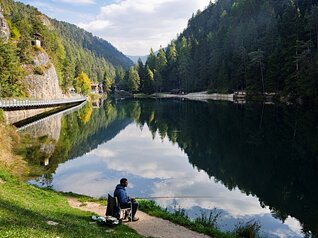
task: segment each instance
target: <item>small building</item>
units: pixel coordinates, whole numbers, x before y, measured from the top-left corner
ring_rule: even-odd
[[[91,83],[91,92],[93,93],[97,93],[98,95],[99,92],[98,87],[98,83]]]
[[[103,93],[103,85],[100,81],[99,83],[91,83],[91,89],[92,93],[101,94]]]
[[[42,35],[38,34],[39,33],[34,33],[33,36],[34,40],[33,38],[32,45],[39,47],[43,46],[42,45],[42,39],[43,39]]]
[[[103,87],[103,83],[101,82],[99,82],[98,89],[100,94],[103,94],[104,92]]]

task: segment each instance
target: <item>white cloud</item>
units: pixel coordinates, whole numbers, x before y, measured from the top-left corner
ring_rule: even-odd
[[[99,14],[94,21],[86,22],[81,21],[80,26],[109,41],[126,54],[131,55],[143,55],[148,54],[151,47],[157,50],[161,45],[164,47],[181,32],[187,26],[187,22],[194,12],[207,6],[210,0],[150,0],[123,0],[101,7]]]

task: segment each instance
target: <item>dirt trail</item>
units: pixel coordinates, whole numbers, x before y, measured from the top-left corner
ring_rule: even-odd
[[[138,232],[140,234],[147,237],[166,238],[208,238],[209,236],[197,233],[181,226],[175,224],[169,221],[147,215],[148,214],[138,211],[137,216],[141,219],[136,222],[130,222],[124,223]],[[104,216],[105,214],[106,207],[101,205],[97,203],[90,202],[80,203],[77,199],[73,198],[67,198],[70,206],[84,211],[88,211],[93,212],[100,216]]]

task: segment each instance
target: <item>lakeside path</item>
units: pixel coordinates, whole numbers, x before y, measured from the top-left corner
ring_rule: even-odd
[[[206,91],[201,91],[203,92],[198,92],[186,94],[182,95],[183,94],[175,94],[163,93],[159,93],[153,94],[154,97],[163,98],[183,98],[191,100],[200,101],[215,100],[229,101],[233,102],[234,101],[233,94],[218,94],[216,93],[212,94],[208,94],[208,92]]]
[[[135,222],[126,222],[125,225],[127,225],[133,229],[141,235],[146,237],[165,238],[208,238],[209,236],[192,231],[184,227],[175,224],[169,221],[159,218],[147,215],[147,214],[138,210],[137,215],[140,219],[139,221]],[[85,211],[93,212],[100,216],[105,216],[106,206],[101,205],[97,203],[91,202],[87,202],[83,203],[74,198],[67,197],[68,202],[71,207],[79,209]]]

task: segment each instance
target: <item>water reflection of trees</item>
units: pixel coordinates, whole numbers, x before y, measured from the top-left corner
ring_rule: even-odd
[[[159,135],[162,139],[166,137],[181,148],[188,156],[190,162],[199,169],[205,170],[210,176],[221,182],[230,189],[238,188],[247,194],[254,194],[259,198],[261,206],[269,206],[274,216],[284,221],[289,215],[297,218],[303,225],[303,229],[318,234],[318,206],[316,202],[318,195],[317,183],[318,179],[317,167],[318,153],[318,113],[312,111],[272,105],[253,104],[239,105],[223,102],[206,103],[178,100],[128,100],[115,102],[106,101],[101,108],[93,110],[89,120],[84,124],[81,118],[81,111],[68,115],[62,119],[58,141],[44,136],[36,140],[28,151],[23,151],[29,155],[29,162],[38,165],[43,159],[40,154],[41,143],[54,144],[54,153],[44,155],[50,158],[50,163],[45,167],[37,166],[34,171],[35,175],[43,174],[41,181],[50,184],[51,176],[55,171],[59,163],[78,157],[92,150],[101,144],[113,138],[133,120],[142,128],[146,124],[152,132],[153,137]]]
[[[71,159],[78,157],[96,148],[100,144],[113,138],[117,133],[128,125],[132,121],[123,115],[120,116],[110,101],[105,102],[101,108],[92,110],[92,105],[88,103],[83,108],[78,111],[61,118],[59,117],[55,119],[59,121],[60,126],[58,127],[52,128],[52,130],[57,129],[59,134],[58,138],[51,138],[51,134],[56,134],[56,132],[47,131],[45,135],[37,136],[29,133],[25,133],[21,135],[20,153],[26,158],[31,169],[30,177],[37,177],[41,176],[39,180],[44,185],[48,186],[51,184],[52,176],[59,164]],[[49,144],[51,149],[51,151],[45,150],[42,148],[48,148]]]
[[[173,143],[177,143],[180,147],[189,157],[190,162],[197,167],[205,171],[230,189],[237,187],[246,193],[258,196],[262,206],[268,205],[271,209],[274,216],[284,221],[290,215],[297,218],[302,224],[305,232],[311,230],[314,234],[318,234],[318,207],[317,202],[318,192],[318,175],[317,171],[318,153],[318,114],[312,111],[271,105],[237,105],[229,103],[206,103],[183,101],[152,100],[150,101],[132,101],[123,105],[119,105],[134,111],[129,113],[134,120],[142,126],[146,123],[155,136],[157,131],[162,138],[167,136]]]

